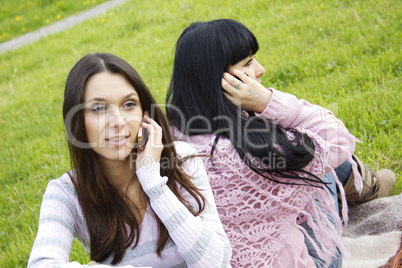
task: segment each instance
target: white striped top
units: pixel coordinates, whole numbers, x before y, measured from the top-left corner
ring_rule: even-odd
[[[193,182],[201,191],[207,201],[204,211],[197,217],[193,216],[166,185],[168,177],[161,177],[159,163],[151,163],[136,171],[139,180],[150,201],[141,225],[139,244],[134,249],[128,248],[118,266],[139,267],[230,267],[231,249],[230,245],[219,218],[213,196],[205,169],[200,158],[193,158],[186,161],[183,167],[186,173],[193,178]],[[69,257],[72,243],[74,236],[81,242],[85,249],[89,252],[89,235],[86,223],[81,210],[74,187],[69,176],[65,174],[60,178],[50,181],[43,197],[40,213],[38,232],[29,258],[28,267],[74,267],[81,266],[76,262],[69,263]],[[163,222],[169,233],[170,237],[160,257],[156,254],[156,246],[159,234],[156,221],[152,215],[152,210]],[[192,155],[197,153],[193,146],[183,142],[176,142],[176,151],[181,156]],[[183,197],[193,205],[197,207],[194,199],[184,188],[180,187]],[[104,265],[109,265],[114,257],[110,256]]]

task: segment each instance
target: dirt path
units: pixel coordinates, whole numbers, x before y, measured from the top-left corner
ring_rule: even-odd
[[[69,17],[65,19],[59,21],[53,24],[39,29],[16,38],[10,40],[0,44],[0,54],[4,53],[4,52],[17,49],[22,46],[32,43],[48,35],[60,32],[65,30],[82,22],[105,12],[108,10],[126,2],[130,0],[112,0],[102,4],[91,9]]]

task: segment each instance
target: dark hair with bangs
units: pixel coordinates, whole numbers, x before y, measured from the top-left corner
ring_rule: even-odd
[[[214,149],[221,136],[230,139],[233,145],[245,164],[257,173],[266,178],[280,183],[317,186],[317,182],[321,184],[322,180],[303,169],[314,157],[314,143],[308,136],[295,130],[288,129],[294,136],[291,141],[283,128],[263,118],[255,116],[253,111],[248,111],[249,116],[245,116],[243,111],[228,100],[224,95],[221,83],[224,72],[228,71],[229,66],[233,65],[258,51],[259,47],[256,37],[249,29],[239,22],[229,19],[221,19],[205,22],[195,22],[185,29],[177,41],[172,78],[166,99],[166,112],[173,125],[186,135],[211,134],[217,134],[210,153],[213,156]],[[280,177],[290,179],[285,181],[276,179]],[[300,177],[300,173],[308,174],[310,176]],[[279,166],[271,163],[282,163]],[[257,160],[257,164],[252,159]]]
[[[138,244],[140,232],[140,225],[129,207],[135,207],[134,203],[130,202],[126,194],[119,191],[109,183],[97,154],[87,146],[78,146],[76,142],[88,143],[85,128],[83,109],[75,110],[75,108],[83,104],[86,87],[90,78],[97,74],[105,72],[113,74],[120,74],[132,85],[138,94],[143,111],[148,111],[151,118],[161,126],[163,134],[162,139],[164,146],[161,156],[162,160],[169,161],[169,165],[161,165],[161,175],[169,178],[167,185],[176,196],[187,208],[193,215],[198,216],[203,210],[205,206],[205,199],[198,188],[191,182],[189,177],[180,166],[184,159],[178,159],[170,132],[168,120],[161,109],[157,105],[149,90],[133,67],[122,59],[114,55],[106,53],[88,54],[77,62],[68,75],[65,87],[63,109],[63,116],[68,136],[68,142],[71,165],[74,171],[70,176],[76,190],[79,203],[84,214],[90,238],[90,258],[97,262],[104,262],[107,258],[112,257],[112,264],[118,264],[122,259],[127,248]],[[168,231],[158,216],[154,214],[159,230],[159,238],[156,246],[157,254],[160,255],[169,238]],[[195,200],[198,206],[193,208],[181,195],[178,184],[185,189]],[[71,112],[75,113],[69,121],[68,117]]]

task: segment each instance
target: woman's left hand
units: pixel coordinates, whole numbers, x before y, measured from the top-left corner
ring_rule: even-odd
[[[241,81],[228,73],[224,73],[222,80],[222,87],[225,91],[223,93],[233,104],[240,107],[245,110],[261,113],[264,111],[272,97],[272,91],[268,90],[260,83],[250,78],[244,73],[239,70],[234,70],[232,73],[241,79]]]
[[[136,170],[144,166],[153,162],[159,162],[161,157],[162,152],[164,147],[162,142],[162,138],[163,134],[162,129],[156,122],[145,113],[143,118],[144,122],[142,122],[142,127],[148,131],[148,140],[143,151],[139,150],[137,151],[136,166]]]

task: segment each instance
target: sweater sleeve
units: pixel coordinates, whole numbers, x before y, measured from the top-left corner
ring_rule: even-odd
[[[77,262],[69,262],[69,258],[73,239],[77,234],[78,227],[77,223],[83,219],[79,213],[77,207],[78,202],[75,196],[75,192],[72,185],[65,181],[70,180],[66,174],[57,180],[50,181],[43,196],[40,212],[38,230],[30,256],[27,267],[30,268],[61,267],[65,268],[84,267],[111,267],[106,265],[81,265]],[[128,268],[133,266],[124,266]]]
[[[355,149],[355,143],[357,140],[353,135],[349,133],[347,129],[339,125],[336,121],[332,120],[334,117],[330,111],[320,106],[314,105],[303,99],[298,100],[295,96],[270,88],[273,93],[272,98],[263,112],[257,115],[265,118],[281,126],[285,129],[294,129],[309,136],[314,141],[316,154],[315,160],[325,164],[325,170],[321,170],[318,175],[324,174],[337,167],[350,158]],[[315,165],[308,165],[311,167]]]
[[[166,184],[168,178],[160,175],[160,163],[152,163],[137,170],[137,176],[144,190],[149,197],[151,206],[154,211],[165,225],[168,231],[170,236],[176,245],[179,253],[186,261],[188,267],[230,267],[229,263],[231,256],[231,247],[218,215],[217,210],[206,172],[201,159],[199,158],[192,158],[187,160],[184,167],[186,174],[193,178],[192,181],[201,191],[206,200],[205,208],[199,216],[194,216],[174,194]],[[195,149],[186,143],[180,142],[175,144],[178,152],[184,149],[187,155],[197,154]],[[195,200],[182,188],[182,196],[189,202],[191,206],[197,208]]]

